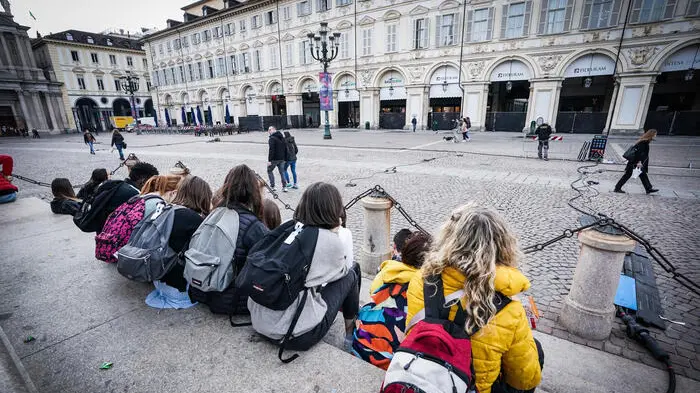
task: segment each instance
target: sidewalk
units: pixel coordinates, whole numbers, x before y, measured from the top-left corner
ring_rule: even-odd
[[[23,198],[12,204],[0,205],[0,225],[3,229],[0,252],[0,324],[39,392],[151,391],[242,392],[336,392],[377,392],[381,382],[383,372],[334,347],[342,336],[339,322],[327,339],[287,366],[278,361],[276,348],[264,341],[249,328],[232,328],[225,317],[212,315],[204,306],[181,311],[149,309],[143,302],[151,286],[128,281],[120,276],[113,265],[107,265],[92,258],[94,243],[91,235],[79,232],[69,217],[50,214],[49,204],[34,198]],[[665,392],[667,377],[663,371],[600,351],[537,332],[545,352],[545,372],[540,391],[552,393],[639,392]],[[14,363],[0,359],[0,390],[4,392],[25,391],[17,379]],[[677,393],[700,391],[700,382],[678,377]],[[111,370],[99,370],[99,366],[104,360],[115,364]],[[27,334],[36,337],[35,341],[23,343]],[[0,352],[9,353],[3,346]]]

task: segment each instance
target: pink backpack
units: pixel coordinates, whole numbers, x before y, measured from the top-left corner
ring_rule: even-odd
[[[117,259],[114,254],[127,243],[136,225],[143,219],[145,210],[145,202],[150,199],[157,198],[163,200],[159,196],[153,195],[135,196],[128,201],[119,206],[116,210],[109,215],[105,224],[101,232],[96,235],[95,240],[96,244],[95,253],[96,258],[108,263],[116,263]]]

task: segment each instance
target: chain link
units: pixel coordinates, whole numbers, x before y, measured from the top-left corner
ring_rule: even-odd
[[[277,192],[271,187],[269,185],[266,180],[262,178],[260,174],[254,171],[255,174],[258,179],[270,193],[272,195],[273,199],[277,200],[282,204],[284,208],[293,212],[296,210],[290,206],[292,205],[282,200]]]
[[[18,174],[14,173],[10,176],[26,182],[44,187],[51,187],[50,183],[43,182],[22,176]],[[131,160],[132,161],[139,161],[135,154],[131,153],[128,157],[119,164],[115,169],[110,172],[110,175],[114,175],[117,171],[126,165],[127,161]],[[81,188],[86,184],[81,184],[79,185],[74,185],[73,188]]]
[[[412,218],[399,202],[388,193],[379,185],[375,185],[374,187],[367,190],[353,198],[351,201],[346,204],[345,209],[347,210],[356,204],[360,200],[365,197],[375,195],[373,196],[382,197],[388,199],[392,202],[392,207],[397,209],[397,210],[408,222],[408,223],[419,231],[425,234],[429,234],[425,229],[418,224],[416,220]]]

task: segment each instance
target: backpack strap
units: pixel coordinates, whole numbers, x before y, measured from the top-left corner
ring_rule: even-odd
[[[449,309],[445,309],[444,287],[441,275],[434,275],[436,276],[431,276],[426,279],[423,286],[424,298],[425,317],[435,319],[447,320],[449,315]]]
[[[289,363],[299,357],[299,354],[295,354],[288,358],[284,359],[282,356],[286,346],[292,335],[294,329],[299,319],[304,307],[306,300],[308,296],[309,289],[305,289],[300,302],[296,310],[292,321],[287,331],[280,344],[278,355],[279,359],[284,363]]]

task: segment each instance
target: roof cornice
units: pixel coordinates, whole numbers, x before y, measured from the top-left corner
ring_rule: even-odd
[[[135,54],[145,55],[145,50],[134,49],[130,49],[116,46],[107,46],[101,45],[89,44],[73,41],[58,40],[47,38],[42,37],[41,39],[32,40],[32,48],[35,48],[45,44],[55,44],[67,46],[75,46],[79,47],[97,49],[118,51],[120,52],[137,53]]]

